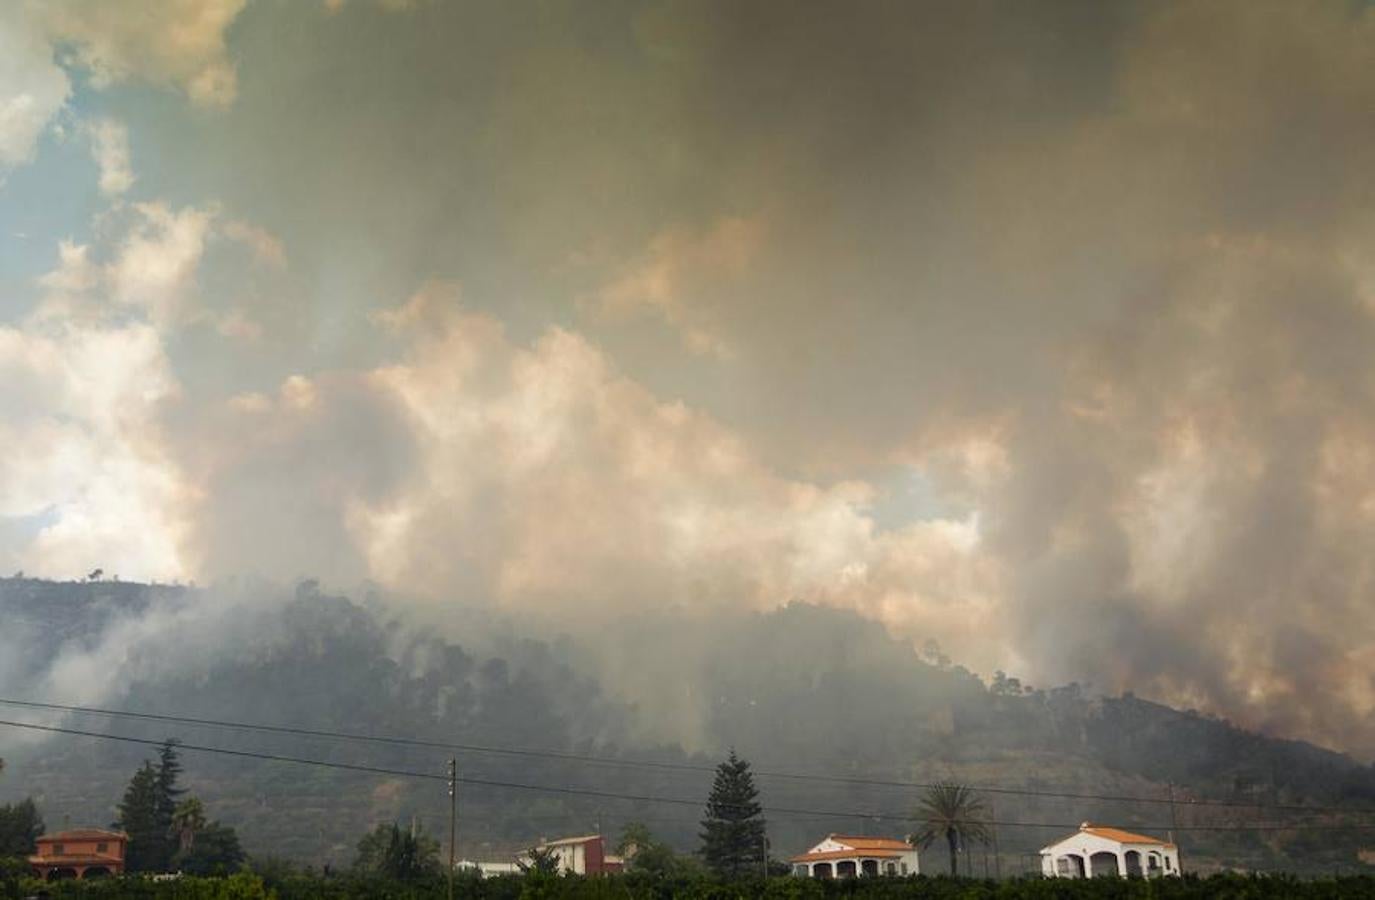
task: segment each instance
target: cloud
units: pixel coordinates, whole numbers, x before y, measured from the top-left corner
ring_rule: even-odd
[[[261,324],[250,316],[243,310],[237,307],[231,309],[223,315],[219,317],[215,327],[218,333],[225,337],[246,341],[257,341],[263,337],[264,330]]]
[[[160,202],[133,204],[124,220],[125,230],[114,243],[108,262],[93,260],[90,246],[67,241],[60,244],[60,266],[38,279],[46,291],[34,317],[54,323],[64,320],[98,321],[133,313],[165,330],[197,318],[201,313],[194,303],[197,270],[213,230],[216,211],[191,207],[175,210]]]
[[[135,577],[172,578],[187,568],[178,548],[181,489],[173,462],[162,455],[155,439],[160,405],[176,393],[176,383],[157,334],[145,324],[120,327],[0,328],[0,375],[9,387],[0,410],[0,428],[7,451],[0,463],[0,516],[15,518],[42,516],[47,521],[23,547],[5,547],[8,566],[70,577],[102,565]]]
[[[303,406],[325,421],[342,414],[340,404],[365,398],[375,432],[410,448],[405,466],[392,467],[383,490],[336,498],[350,521],[350,538],[373,580],[433,600],[460,596],[574,623],[594,608],[598,617],[673,607],[699,614],[728,606],[766,609],[796,598],[866,608],[904,632],[933,620],[969,622],[986,598],[961,594],[961,586],[988,591],[991,575],[978,559],[978,528],[967,522],[926,520],[891,533],[877,534],[868,510],[873,490],[860,482],[823,487],[782,477],[761,464],[735,434],[699,411],[661,400],[619,372],[601,351],[575,332],[551,328],[527,346],[512,342],[493,318],[464,311],[453,286],[435,283],[383,318],[407,347],[401,360],[373,370],[344,392],[310,386],[308,405],[288,401],[303,390],[284,384],[278,417],[293,421]],[[267,401],[243,397],[236,406],[261,415]],[[300,484],[302,476],[282,472],[282,482]],[[378,417],[377,402],[393,412]]]
[[[168,499],[190,574],[254,571],[413,586],[437,614],[455,596],[558,615],[815,601],[856,608],[983,670],[1000,666],[1039,683],[1084,679],[1373,753],[1369,547],[1372,499],[1372,279],[1375,12],[1346,4],[702,4],[666,2],[634,11],[541,9],[539,15],[431,3],[421,16],[387,18],[388,41],[375,42],[376,16],[338,15],[325,39],[282,57],[264,37],[296,12],[286,3],[242,19],[241,64],[282,89],[241,104],[226,140],[179,144],[202,153],[185,168],[233,191],[234,215],[272,223],[270,234],[203,205],[126,207],[115,238],[63,245],[59,267],[44,279],[43,325],[113,330],[149,322],[169,344],[202,321],[235,341],[231,361],[183,349],[178,365],[196,400],[160,422],[171,469],[191,487],[196,513]],[[77,59],[101,77],[189,87],[197,71],[235,69],[222,37],[233,5],[212,5],[183,64],[134,50],[166,24],[66,2],[53,21],[83,9],[99,37],[70,26]],[[219,237],[252,251],[259,270],[302,281],[271,307],[201,270]],[[930,497],[904,506],[881,494],[893,469],[920,473]],[[437,272],[463,278],[464,298],[442,281],[414,290]],[[46,344],[29,335],[11,353],[42,357]],[[57,481],[34,476],[24,511]],[[626,38],[588,50],[580,31]]]
[[[107,195],[117,196],[127,192],[134,182],[134,176],[130,164],[127,127],[120,122],[106,117],[90,123],[89,132],[92,142],[92,151],[100,171],[99,182],[100,190]]]
[[[14,567],[61,577],[102,566],[130,578],[174,579],[195,571],[198,560],[185,552],[198,489],[189,482],[168,432],[184,393],[167,349],[182,328],[210,314],[194,298],[198,271],[217,213],[193,207],[175,209],[158,202],[133,205],[106,221],[98,245],[61,242],[57,267],[35,280],[42,296],[28,319],[0,327],[0,375],[8,389],[0,403],[0,435],[7,449],[0,463],[0,518],[37,524],[15,531],[21,541],[0,548],[0,552]],[[250,328],[230,313],[220,325],[238,336]]]
[[[263,228],[238,220],[230,220],[222,226],[221,231],[227,238],[241,243],[251,250],[256,261],[264,265],[280,268],[286,265],[285,249],[281,241]]]
[[[714,307],[730,300],[720,295],[728,291],[730,282],[743,273],[753,261],[765,236],[761,220],[730,217],[721,219],[702,235],[680,228],[668,229],[655,237],[642,257],[624,268],[596,297],[596,309],[606,316],[628,316],[640,311],[650,312],[681,332],[685,345],[694,353],[729,356],[730,350],[720,335],[713,332]]]
[[[0,179],[6,169],[32,161],[40,135],[65,104],[71,89],[67,76],[54,60],[52,50],[41,32],[25,19],[17,5],[8,3],[0,13]]]
[[[123,241],[107,272],[113,298],[118,302],[145,311],[154,321],[169,322],[183,314],[188,293],[194,285],[195,274],[204,251],[214,212],[189,207],[174,211],[162,203],[136,204],[137,222]]]
[[[177,88],[196,104],[219,108],[233,102],[237,91],[237,74],[225,42],[226,31],[246,5],[247,0],[174,0],[161,4],[111,4],[95,0],[58,0],[28,6],[29,14],[42,23],[54,42],[71,47],[75,63],[88,70],[97,88],[132,79]]]
[[[198,105],[221,107],[234,101],[238,79],[225,42],[225,34],[248,0],[179,0],[155,6],[105,3],[100,0],[19,0],[0,9],[0,172],[32,161],[41,135],[64,107],[72,92],[70,80],[60,61],[70,60],[88,71],[97,88],[131,79],[177,87]],[[122,126],[103,118],[92,127],[95,155],[101,167],[101,191],[114,196],[127,190],[133,181],[128,165],[127,139]]]

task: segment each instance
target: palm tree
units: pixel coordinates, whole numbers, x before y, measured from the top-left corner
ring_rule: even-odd
[[[204,830],[207,825],[202,802],[194,797],[190,797],[177,804],[173,816],[172,829],[178,840],[178,849],[183,855],[193,847],[196,833]]]
[[[909,843],[923,849],[930,846],[938,837],[945,837],[949,850],[951,875],[958,875],[958,851],[962,844],[967,846],[970,841],[988,842],[990,833],[983,818],[986,810],[983,801],[967,786],[945,782],[929,785],[913,816],[920,824],[919,829],[908,838]]]

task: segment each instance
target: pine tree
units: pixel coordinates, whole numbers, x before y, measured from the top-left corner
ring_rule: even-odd
[[[176,750],[177,741],[168,739],[159,750],[159,761],[157,769],[155,814],[158,827],[162,836],[159,861],[162,868],[169,867],[177,846],[174,824],[179,799],[186,791],[177,787],[177,782],[182,770]]]
[[[15,804],[0,806],[0,857],[22,857],[33,853],[36,848],[36,840],[44,831],[45,826],[33,800],[31,798]]]
[[[185,792],[176,785],[182,770],[175,748],[177,741],[169,740],[160,748],[158,766],[146,761],[134,775],[119,806],[119,818],[115,825],[130,836],[126,865],[129,871],[168,871],[177,848],[173,825],[178,799]]]
[[[701,855],[706,865],[718,875],[734,878],[762,871],[765,858],[765,822],[748,761],[739,758],[732,748],[727,760],[718,765],[713,786],[707,804],[700,835],[702,842]]]

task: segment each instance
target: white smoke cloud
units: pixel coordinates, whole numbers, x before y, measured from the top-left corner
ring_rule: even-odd
[[[527,347],[513,342],[491,317],[464,312],[452,287],[434,283],[380,320],[404,343],[400,360],[371,371],[288,378],[276,395],[236,395],[196,456],[206,459],[205,548],[212,576],[249,570],[279,577],[321,570],[342,578],[365,576],[398,591],[440,602],[460,597],[569,622],[667,608],[699,613],[744,606],[763,610],[796,599],[842,604],[876,614],[902,632],[952,631],[989,620],[993,576],[980,557],[978,526],[971,520],[929,520],[880,534],[868,510],[873,489],[859,482],[822,486],[780,477],[758,461],[735,433],[681,403],[663,402],[623,375],[585,336],[551,329]],[[990,661],[990,647],[960,646]]]
[[[160,455],[155,438],[161,404],[177,389],[158,334],[145,324],[119,326],[0,327],[0,371],[7,386],[0,416],[0,430],[7,450],[0,462],[0,516],[37,519],[43,522],[25,546],[4,548],[7,566],[71,577],[100,566],[142,577],[172,578],[186,569],[178,547],[179,486],[173,462]]]
[[[111,364],[140,428],[113,427],[84,406],[67,415],[15,414],[4,497],[16,517],[58,508],[71,533],[107,534],[106,489],[75,490],[102,472],[160,510],[129,554],[200,576],[245,572],[377,580],[442,606],[456,596],[566,618],[818,601],[857,609],[984,671],[998,665],[1038,681],[1089,680],[1371,753],[1375,632],[1365,551],[1373,534],[1372,278],[1375,13],[1343,4],[1221,3],[1145,7],[838,6],[805,16],[752,5],[661,4],[633,19],[637,54],[629,63],[522,44],[478,136],[444,115],[462,73],[422,86],[407,44],[396,69],[353,85],[369,101],[266,123],[253,177],[271,177],[277,136],[368,134],[318,180],[320,209],[385,209],[357,239],[318,248],[323,271],[370,272],[368,254],[406,260],[405,287],[372,300],[387,305],[447,263],[448,239],[499,232],[511,258],[467,262],[486,291],[577,257],[581,282],[511,309],[556,311],[557,326],[478,312],[441,283],[373,319],[336,305],[326,277],[300,316],[367,348],[320,364],[229,301],[212,313],[198,295],[201,262],[218,235],[251,248],[262,269],[281,270],[303,234],[267,235],[207,207],[148,204],[127,209],[127,229],[106,245],[64,244],[39,317],[6,332],[6,371],[60,408]],[[51,20],[97,77],[171,84],[210,105],[232,96],[232,55],[222,42],[239,4],[210,4],[185,48],[140,49],[165,23],[109,21],[104,11],[64,2]],[[271,381],[207,391],[165,418],[176,384],[165,357],[180,332],[204,321],[272,365]],[[941,507],[880,528],[880,472],[897,465],[920,471]],[[414,152],[425,145],[471,148],[471,171],[493,175],[489,205],[452,192],[453,159]],[[690,352],[645,359],[616,339],[638,319],[665,324]],[[17,131],[11,159],[25,159],[42,124]],[[426,125],[391,144],[405,114]],[[446,9],[431,5],[424,28],[443,26]],[[138,460],[175,475],[166,490]],[[88,361],[62,376],[64,355]]]

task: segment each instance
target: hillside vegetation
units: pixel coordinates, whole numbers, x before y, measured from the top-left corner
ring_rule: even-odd
[[[693,850],[712,765],[732,745],[756,766],[775,857],[797,854],[829,832],[905,835],[917,790],[888,783],[943,779],[1072,794],[1165,798],[1173,781],[1177,804],[994,794],[1000,854],[978,847],[964,859],[968,872],[1033,872],[1036,849],[1087,819],[1157,834],[1174,826],[1189,871],[1276,869],[1315,873],[1359,871],[1372,832],[1347,826],[1373,820],[1355,810],[1375,807],[1375,771],[1346,756],[1306,744],[1250,734],[1219,720],[1130,697],[1102,698],[1077,685],[1032,690],[1003,675],[986,681],[930,651],[923,654],[853,614],[801,605],[709,623],[630,622],[625,653],[657,693],[631,692],[603,680],[602,654],[622,651],[575,637],[520,637],[500,628],[456,625],[443,636],[393,617],[385,602],[329,596],[308,582],[287,599],[232,616],[210,637],[188,626],[217,595],[188,588],[1,579],[0,697],[48,699],[76,673],[107,682],[87,692],[104,706],[165,714],[457,743],[463,778],[685,801],[673,803],[533,791],[471,783],[460,786],[459,855],[499,860],[545,836],[599,831],[613,836],[628,821],[641,821],[681,851]],[[186,750],[186,783],[217,818],[236,828],[249,852],[337,867],[346,864],[358,837],[380,822],[417,822],[436,834],[447,828],[448,799],[442,782],[216,755]],[[64,735],[41,738],[0,728],[0,751],[10,763],[0,782],[0,801],[33,795],[49,824],[108,824],[125,782],[151,748]],[[439,748],[349,742],[179,724],[75,716],[40,720],[65,727],[439,775],[449,754]],[[692,744],[666,739],[656,724],[690,721]],[[479,751],[480,746],[598,758],[602,761]],[[1336,806],[1319,814],[1263,808],[1268,804]],[[821,773],[867,783],[786,778],[781,773]],[[652,761],[685,768],[622,767],[604,760]],[[940,854],[924,854],[922,871],[941,871]],[[1193,800],[1237,800],[1254,806],[1209,806]],[[0,719],[34,715],[6,706]]]

